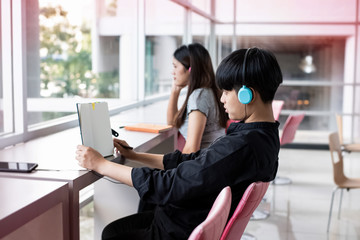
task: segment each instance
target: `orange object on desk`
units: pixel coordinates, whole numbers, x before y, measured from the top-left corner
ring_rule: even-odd
[[[126,131],[127,130],[134,131],[148,132],[153,133],[160,133],[171,129],[173,127],[170,125],[152,124],[148,123],[137,123],[137,124],[125,126]]]

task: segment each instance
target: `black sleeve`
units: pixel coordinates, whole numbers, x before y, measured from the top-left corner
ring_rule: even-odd
[[[166,154],[164,155],[163,160],[164,169],[166,170],[170,169],[175,168],[181,163],[185,161],[187,161],[195,159],[199,154],[200,150],[198,152],[189,154],[183,154],[178,150],[174,151],[176,152]]]
[[[215,146],[202,150],[196,153],[187,155],[177,151],[164,157],[166,170],[153,169],[145,167],[141,168],[133,168],[132,175],[133,185],[137,190],[141,199],[149,203],[164,204],[170,203],[177,204],[183,204],[187,202],[191,202],[200,195],[206,196],[212,192],[219,192],[224,186],[233,184],[255,174],[254,169],[255,161],[251,161],[249,154],[243,145],[235,144],[230,147],[228,142],[220,142]]]

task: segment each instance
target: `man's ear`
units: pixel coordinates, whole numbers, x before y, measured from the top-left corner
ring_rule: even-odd
[[[249,88],[252,92],[252,98],[250,102],[251,103],[253,103],[257,97],[258,93],[259,92],[257,92],[252,88],[251,87]]]

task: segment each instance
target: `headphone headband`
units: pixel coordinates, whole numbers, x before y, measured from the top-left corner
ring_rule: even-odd
[[[242,77],[243,85],[245,85],[245,77],[246,65],[247,57],[251,49],[252,48],[248,48],[245,53],[244,57],[243,66],[242,73]]]

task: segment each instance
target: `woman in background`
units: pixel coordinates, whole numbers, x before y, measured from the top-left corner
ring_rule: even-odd
[[[215,76],[210,56],[207,50],[200,44],[194,43],[187,46],[183,45],[176,50],[173,55],[173,76],[174,80],[168,105],[167,114],[167,123],[178,128],[180,133],[186,141],[183,149],[178,149],[185,153],[195,152],[210,145],[215,139],[225,134],[226,122],[228,118],[220,101],[221,93],[215,83]],[[188,85],[187,95],[182,106],[178,111],[178,101],[181,90]]]

